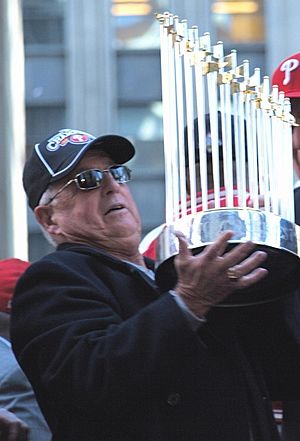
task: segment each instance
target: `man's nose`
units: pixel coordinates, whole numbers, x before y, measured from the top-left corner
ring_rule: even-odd
[[[120,185],[114,178],[109,171],[106,171],[104,174],[102,185],[103,190],[106,192],[115,191],[119,191],[120,189]]]

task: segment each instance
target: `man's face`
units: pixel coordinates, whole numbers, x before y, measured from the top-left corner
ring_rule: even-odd
[[[300,180],[300,98],[292,98],[291,101],[292,108],[292,112],[291,112],[296,119],[297,124],[299,124],[299,126],[293,127],[293,133],[292,137],[293,141],[293,148],[294,168],[295,172]]]
[[[134,201],[127,185],[118,183],[109,173],[104,173],[104,179],[99,188],[86,191],[79,190],[75,183],[71,184],[56,197],[47,208],[51,217],[51,223],[47,227],[47,231],[58,238],[59,242],[67,242],[84,243],[99,247],[113,254],[119,253],[128,246],[139,242],[141,229],[140,218]],[[92,150],[87,152],[78,165],[66,179],[59,182],[59,187],[78,173],[93,168],[104,170],[115,163],[102,151]]]

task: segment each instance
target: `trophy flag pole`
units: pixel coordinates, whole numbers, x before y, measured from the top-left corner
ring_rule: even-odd
[[[178,16],[168,12],[156,15],[160,26],[162,92],[164,133],[166,224],[158,240],[157,278],[163,280],[165,269],[170,267],[178,250],[178,241],[173,230],[181,230],[188,239],[190,248],[196,253],[215,240],[222,231],[230,228],[235,234],[229,242],[231,246],[243,241],[251,240],[260,248],[267,250],[268,257],[266,265],[271,275],[266,283],[275,283],[271,290],[276,295],[280,286],[288,286],[291,272],[300,265],[299,227],[294,223],[292,129],[296,119],[291,115],[290,100],[274,86],[270,92],[270,81],[268,76],[262,76],[259,68],[250,69],[250,62],[246,59],[239,66],[237,50],[233,50],[228,54],[224,53],[224,46],[220,41],[213,45],[209,33],[200,34],[198,26],[189,27],[187,20],[180,20]],[[268,291],[263,284],[251,298],[243,292],[240,297],[228,302],[232,307],[244,302],[254,303],[265,301]],[[172,288],[170,276],[166,288]],[[281,162],[284,157],[284,168]]]

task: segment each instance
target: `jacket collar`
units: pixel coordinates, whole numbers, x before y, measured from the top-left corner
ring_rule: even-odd
[[[113,256],[98,248],[93,247],[88,245],[75,243],[64,243],[57,246],[57,251],[64,251],[68,250],[91,256],[94,256],[100,259],[104,263],[106,263],[120,271],[124,273],[130,274],[136,277],[152,287],[159,296],[161,293],[155,281],[153,280],[142,271],[135,266]],[[144,260],[147,267],[148,268],[154,271],[154,267],[155,263],[152,259],[144,257]]]

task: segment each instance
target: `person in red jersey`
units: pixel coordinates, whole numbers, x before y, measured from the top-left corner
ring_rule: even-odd
[[[0,439],[4,441],[50,441],[51,435],[48,427],[36,401],[35,395],[29,382],[19,365],[12,351],[9,331],[11,314],[11,303],[15,286],[19,278],[30,265],[30,262],[15,258],[0,259],[0,410]]]
[[[291,112],[295,119],[296,124],[292,129],[294,179],[295,224],[300,225],[300,52],[290,55],[282,60],[273,72],[271,80],[273,85],[277,85],[279,90],[284,92],[285,96],[290,98],[291,104]],[[295,441],[299,440],[300,426],[300,402],[285,402],[282,406],[279,402],[277,407],[281,413],[283,420],[283,425],[282,433],[283,439],[290,441]],[[282,407],[284,407],[284,411],[282,415]]]

